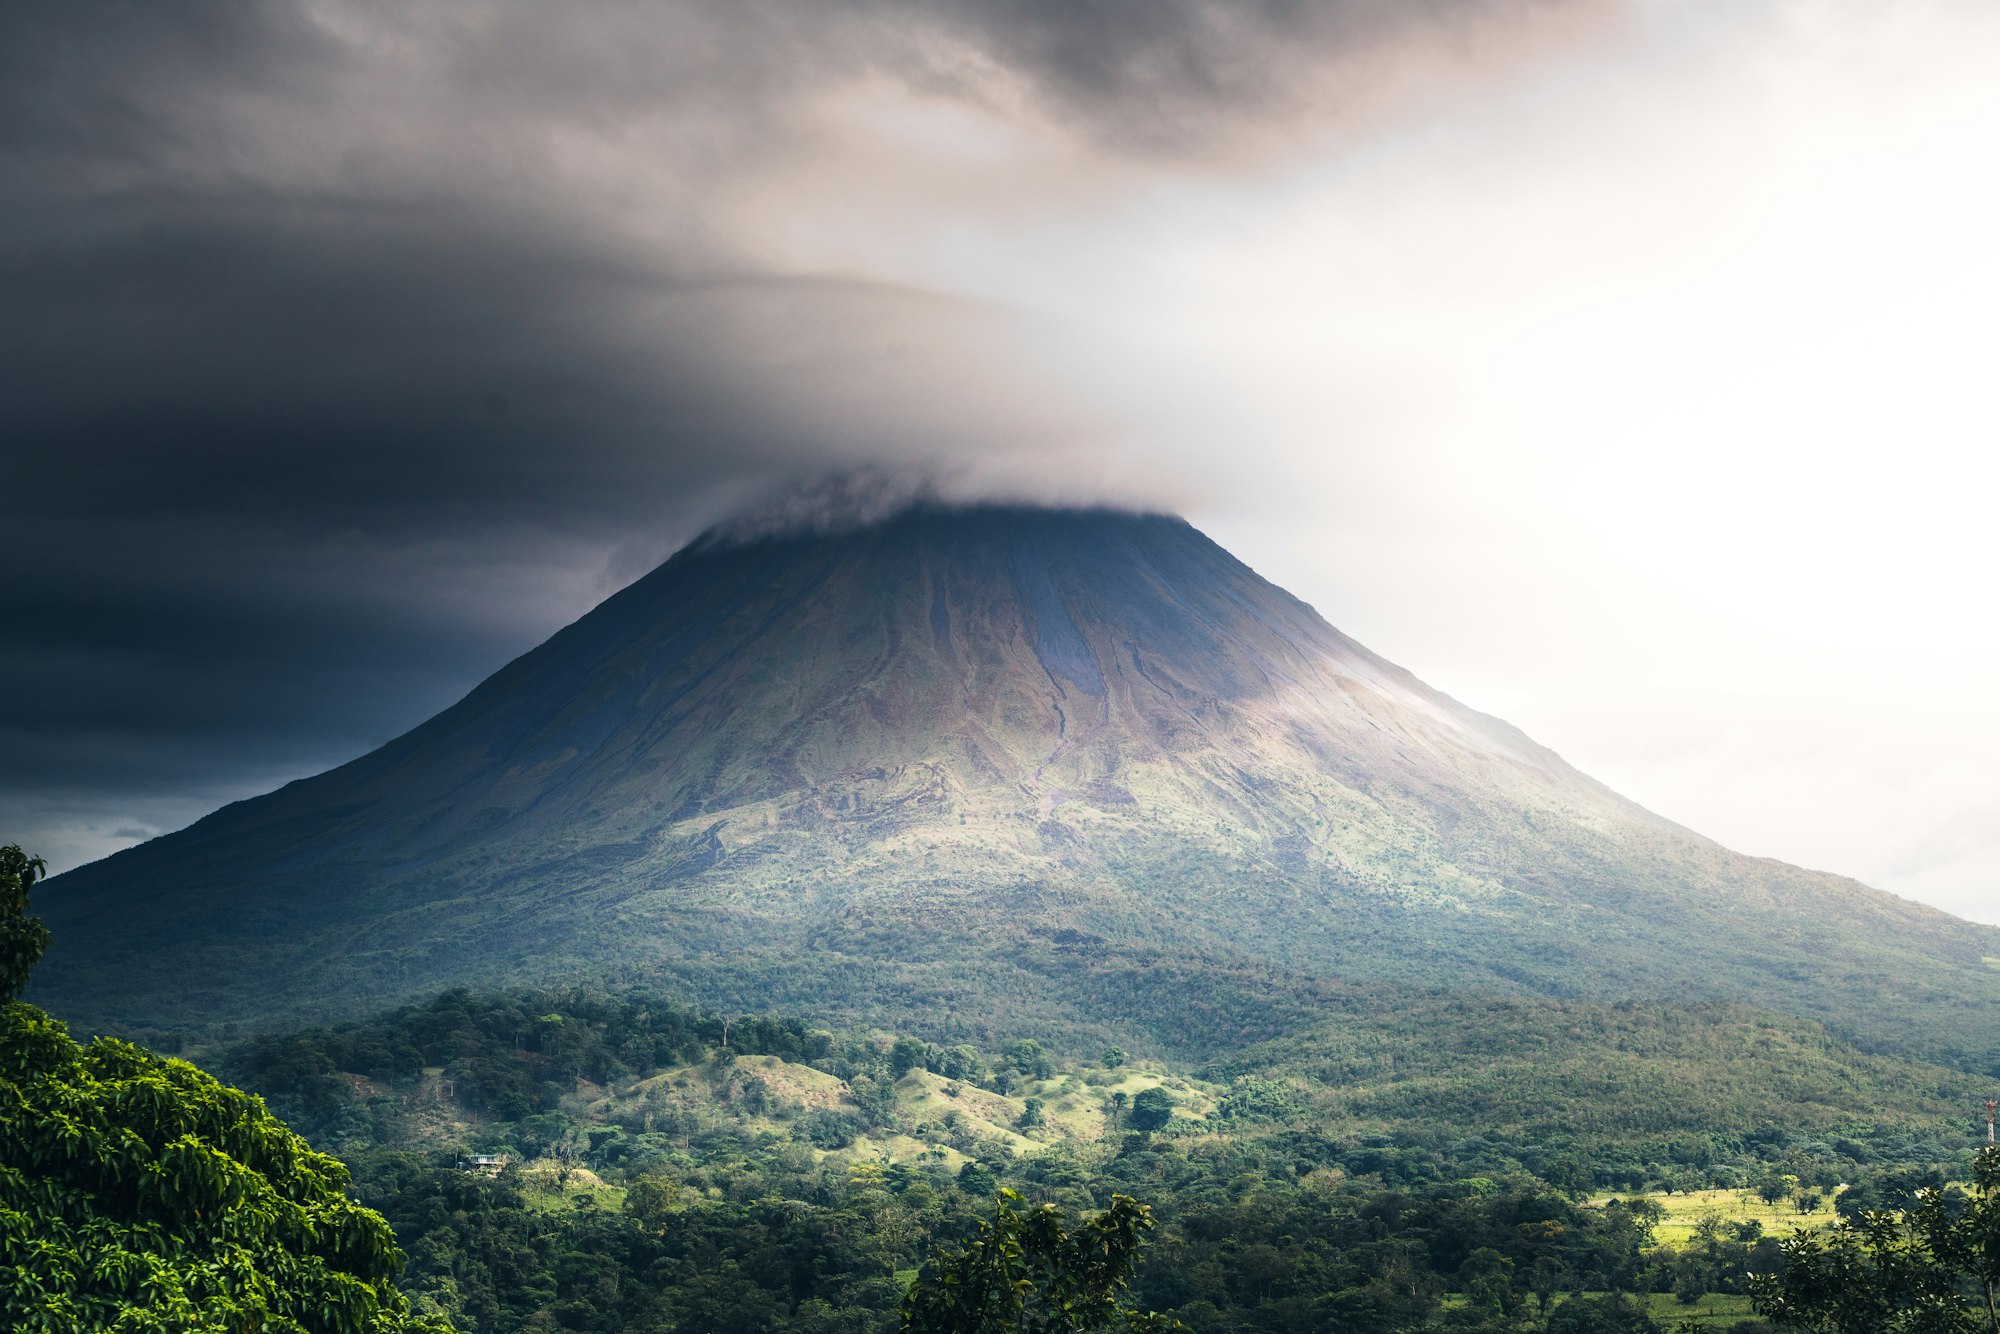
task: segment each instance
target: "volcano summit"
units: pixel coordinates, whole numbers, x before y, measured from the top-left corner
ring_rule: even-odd
[[[1468,709],[1352,641],[1177,518],[1098,510],[920,506],[850,532],[698,541],[416,729],[371,754],[54,880],[39,902],[58,942],[39,977],[40,1000],[82,1022],[140,1029],[268,1023],[358,1009],[459,984],[560,978],[680,984],[712,1005],[788,1007],[950,1030],[1086,1029],[1199,1047],[1257,1036],[1357,985],[1620,997],[1729,996],[1813,1016],[1856,1038],[1975,1059],[2000,988],[2000,934],[1839,878],[1735,854],[1618,796],[1503,722]]]

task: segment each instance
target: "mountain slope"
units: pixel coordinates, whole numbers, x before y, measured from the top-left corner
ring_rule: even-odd
[[[717,1003],[915,1017],[941,1024],[1149,1028],[1170,1042],[1255,1034],[1258,1005],[1352,979],[1605,996],[1691,994],[1749,998],[1823,1019],[1859,1038],[1978,1059],[1999,982],[2000,933],[1828,876],[1734,854],[1617,797],[1508,725],[1468,709],[1365,650],[1177,519],[1105,511],[918,509],[852,533],[696,544],[484,683],[458,705],[372,754],[55,880],[42,903],[59,940],[41,979],[47,1001],[91,1023],[192,1025],[346,1011],[454,983],[519,978],[679,979]]]

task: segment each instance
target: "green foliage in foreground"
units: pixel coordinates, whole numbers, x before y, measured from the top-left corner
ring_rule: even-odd
[[[942,1251],[912,1286],[901,1307],[904,1334],[1076,1334],[1115,1329],[1141,1334],[1185,1330],[1175,1322],[1123,1306],[1120,1300],[1145,1233],[1155,1226],[1150,1210],[1126,1196],[1114,1194],[1104,1213],[1072,1224],[1053,1204],[1021,1212],[1019,1193],[1004,1190],[993,1217],[963,1247]]]
[[[27,890],[41,867],[12,846],[0,850],[0,945],[5,999],[0,1001],[0,1313],[13,1330],[227,1331],[231,1334],[381,1334],[450,1330],[444,1322],[414,1319],[393,1281],[403,1259],[383,1218],[346,1197],[347,1172],[339,1162],[313,1151],[250,1095],[225,1086],[191,1065],[109,1038],[81,1046],[41,1010],[14,1000],[48,938],[25,913]]]
[[[1830,1234],[1802,1233],[1785,1243],[1783,1270],[1753,1279],[1753,1299],[1760,1312],[1778,1324],[1828,1334],[2000,1334],[2000,1156],[2000,1151],[1988,1148],[1976,1159],[1973,1193],[1934,1189],[1921,1191],[1905,1212],[1866,1210]]]
[[[18,998],[49,943],[50,934],[39,919],[27,915],[29,889],[34,881],[46,872],[44,860],[26,856],[16,844],[0,848],[0,1001],[12,1001]]]

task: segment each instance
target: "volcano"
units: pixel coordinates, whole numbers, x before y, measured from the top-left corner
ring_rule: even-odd
[[[1859,1041],[1983,1061],[1999,985],[2000,934],[1845,879],[1733,853],[1618,796],[1504,722],[1469,709],[1359,645],[1176,517],[1100,510],[931,505],[846,531],[702,539],[486,681],[455,706],[370,754],[49,882],[37,901],[57,940],[37,978],[37,1000],[87,1025],[135,1032],[329,1018],[455,985],[561,981],[668,984],[713,1005],[889,1019],[923,1030],[1130,1033],[1193,1048],[1262,1037],[1357,986],[1570,996],[1746,999],[1821,1020]]]

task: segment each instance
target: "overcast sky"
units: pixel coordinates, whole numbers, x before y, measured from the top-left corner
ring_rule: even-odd
[[[0,605],[0,834],[69,867],[367,750],[429,715],[726,513],[826,471],[867,466],[945,475],[956,492],[1176,508],[1342,629],[1652,808],[1743,850],[1844,873],[1967,916],[2000,922],[2000,626],[1994,594],[1996,312],[2000,312],[2000,13],[1987,3],[1592,0],[863,0],[569,5],[308,3],[10,6],[0,21]]]

